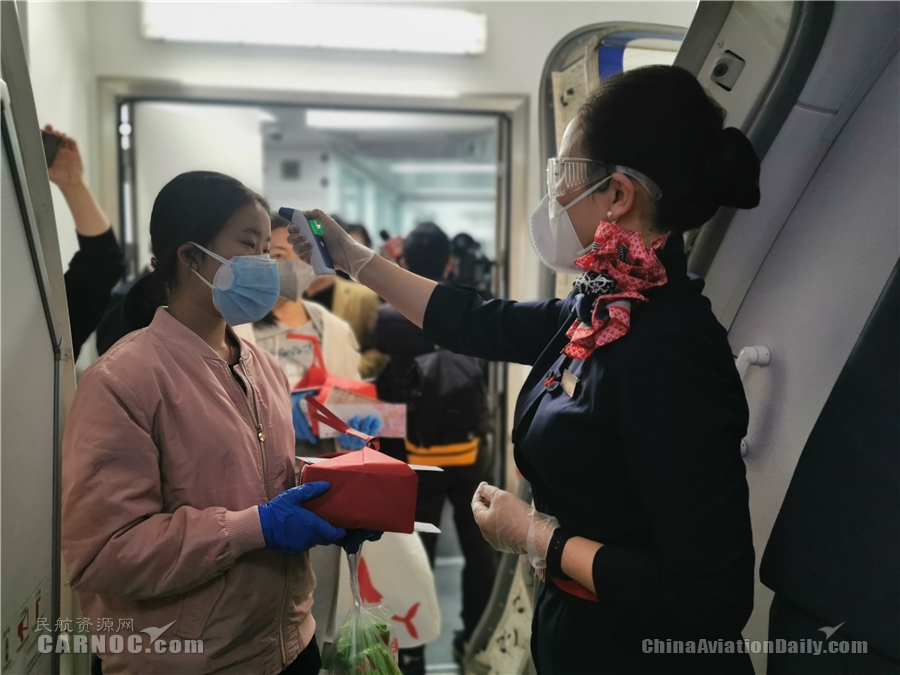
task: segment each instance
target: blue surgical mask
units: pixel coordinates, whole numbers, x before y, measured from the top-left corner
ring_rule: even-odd
[[[249,256],[236,256],[229,260],[220,256],[198,244],[191,242],[197,248],[222,263],[211,283],[195,270],[191,270],[212,290],[213,303],[228,325],[235,326],[260,320],[270,312],[278,300],[280,288],[279,275],[277,263],[267,255]]]

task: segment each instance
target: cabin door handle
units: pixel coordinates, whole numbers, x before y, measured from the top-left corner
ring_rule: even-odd
[[[769,365],[771,356],[768,347],[764,346],[749,346],[741,349],[737,356],[736,365],[739,376],[742,382],[749,366],[754,365],[762,367]],[[741,456],[745,457],[748,451],[748,446],[745,438],[741,442]]]

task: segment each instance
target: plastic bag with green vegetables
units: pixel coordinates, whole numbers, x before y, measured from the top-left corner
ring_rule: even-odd
[[[391,641],[390,626],[390,612],[380,605],[363,604],[358,576],[358,571],[361,553],[348,555],[350,570],[350,583],[354,604],[348,613],[333,643],[326,648],[323,655],[323,666],[328,675],[402,675],[396,661],[397,646],[395,641]]]

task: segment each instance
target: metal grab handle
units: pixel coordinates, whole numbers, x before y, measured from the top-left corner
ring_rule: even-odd
[[[736,361],[736,365],[740,379],[743,381],[745,375],[748,367],[753,364],[762,367],[767,366],[770,362],[770,350],[765,346],[749,346],[740,350]],[[746,439],[742,439],[740,452],[742,457],[745,457],[748,451],[748,447]]]
[[[765,346],[752,346],[741,349],[736,360],[736,366],[741,380],[743,381],[748,366],[753,365],[757,365],[763,367],[768,365],[770,361],[770,354],[769,349]]]

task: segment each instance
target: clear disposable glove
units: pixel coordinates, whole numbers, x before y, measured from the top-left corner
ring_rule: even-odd
[[[478,487],[472,501],[473,514],[483,536],[495,549],[504,552],[528,556],[530,562],[535,569],[545,569],[548,548],[553,531],[559,527],[557,518],[537,512],[530,504],[508,492],[483,482]]]
[[[350,419],[347,423],[349,427],[370,436],[376,436],[381,427],[381,421],[377,416],[370,415],[363,418],[358,415]],[[350,450],[360,450],[367,444],[364,440],[356,436],[348,434],[343,434],[339,436],[339,444],[344,447]]]
[[[301,401],[308,396],[312,395],[315,392],[309,391],[291,392],[292,420],[296,439],[308,442],[311,444],[317,444],[317,438],[313,432],[308,421],[301,408]]]
[[[360,272],[372,259],[375,254],[372,250],[355,240],[328,215],[317,209],[303,212],[308,219],[316,219],[321,223],[326,246],[336,269],[346,272],[352,279],[357,280]],[[288,241],[293,247],[294,252],[305,262],[309,263],[313,242],[307,240],[299,233],[299,229],[293,222],[288,228]]]
[[[366,541],[377,541],[381,539],[383,533],[369,530],[349,530],[344,538],[337,543],[346,551],[348,555],[352,555],[358,553],[362,544]]]
[[[278,260],[277,265],[280,284],[280,297],[293,302],[299,301],[304,293],[316,278],[315,272],[310,264],[299,259],[292,259],[288,260]]]
[[[331,487],[327,481],[316,481],[286,490],[269,502],[258,507],[260,521],[267,548],[273,549],[285,554],[296,555],[317,545],[325,545],[337,543],[346,537],[347,533],[345,529],[333,526],[302,506],[303,502],[323,494]]]

